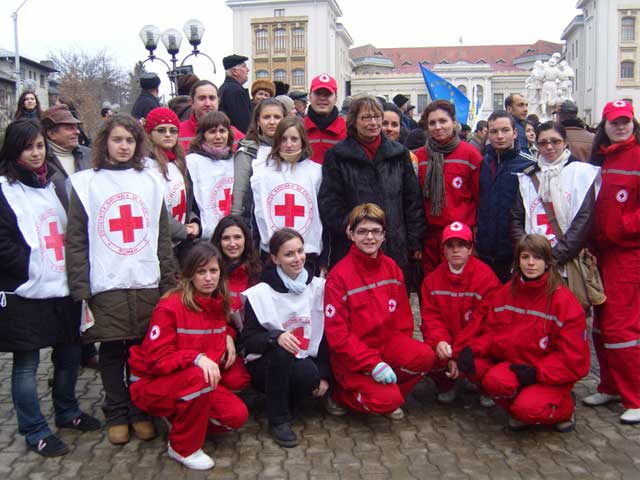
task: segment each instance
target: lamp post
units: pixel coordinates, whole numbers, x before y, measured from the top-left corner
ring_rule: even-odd
[[[20,96],[21,82],[20,59],[19,53],[18,34],[18,12],[25,4],[29,0],[24,0],[12,14],[12,17],[14,25],[14,47],[15,61],[14,59],[15,67],[15,78],[16,90],[15,95],[17,104]]]
[[[146,25],[140,30],[139,35],[145,47],[149,51],[149,56],[142,63],[157,60],[164,64],[168,70],[167,74],[170,80],[171,97],[175,96],[175,92],[177,85],[177,81],[180,76],[194,73],[192,65],[185,65],[185,61],[190,57],[200,55],[208,59],[212,63],[214,75],[216,71],[215,63],[212,58],[197,48],[201,43],[205,28],[204,24],[198,20],[193,19],[186,22],[183,28],[183,32],[193,49],[182,61],[178,67],[178,55],[183,36],[179,30],[172,28],[168,29],[161,33],[158,27],[151,25]],[[155,55],[159,40],[161,40],[167,51],[171,56],[171,66],[165,61]]]

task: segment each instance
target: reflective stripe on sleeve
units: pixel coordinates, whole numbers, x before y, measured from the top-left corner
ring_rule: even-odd
[[[527,310],[509,305],[505,305],[500,307],[494,307],[494,311],[497,313],[505,311],[510,311],[521,314],[526,314],[538,317],[555,322],[561,329],[565,324],[555,316],[546,314],[542,312],[527,309]]]
[[[438,295],[456,297],[474,297],[479,300],[481,300],[482,296],[476,292],[457,292],[442,290],[435,290],[430,292],[432,296]]]
[[[350,296],[367,290],[386,285],[390,284],[394,284],[401,285],[397,279],[386,279],[371,284],[349,290],[346,293],[342,298],[343,302]]]
[[[198,397],[199,396],[212,391],[214,389],[211,387],[205,387],[205,388],[196,392],[192,393],[180,398],[179,400],[186,401],[188,401]]]
[[[444,160],[444,164],[461,164],[467,166],[473,170],[476,170],[477,168],[475,165],[470,162],[466,160],[458,159],[447,159],[449,160]]]
[[[211,329],[193,329],[177,328],[176,331],[179,334],[197,335],[201,335],[215,333],[215,331]]]
[[[637,340],[632,340],[624,342],[616,343],[604,343],[603,345],[605,349],[620,349],[629,348],[631,347],[640,346],[640,339],[635,339]]]
[[[618,174],[632,176],[640,176],[640,171],[631,170],[613,169],[603,169],[602,172],[604,175],[605,173]]]

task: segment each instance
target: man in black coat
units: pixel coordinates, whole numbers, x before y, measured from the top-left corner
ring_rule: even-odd
[[[243,84],[247,82],[248,78],[249,69],[246,63],[248,58],[244,56],[234,54],[223,58],[223,65],[226,72],[226,77],[219,89],[219,110],[225,113],[229,118],[232,125],[245,134],[248,129],[251,117],[252,108],[250,96],[248,90],[243,88]]]
[[[140,84],[142,91],[134,104],[131,113],[131,115],[138,120],[142,118],[146,118],[147,114],[152,110],[160,106],[160,103],[157,98],[159,92],[160,78],[154,73],[143,73],[140,77]]]

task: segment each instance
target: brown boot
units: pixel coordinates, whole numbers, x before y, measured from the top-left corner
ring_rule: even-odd
[[[112,444],[116,445],[120,445],[128,443],[130,438],[129,435],[129,424],[119,424],[117,425],[112,425],[108,427],[108,439]]]
[[[150,420],[145,420],[132,423],[133,430],[138,439],[148,441],[146,440],[151,440],[156,437],[156,433],[155,428],[153,424]]]

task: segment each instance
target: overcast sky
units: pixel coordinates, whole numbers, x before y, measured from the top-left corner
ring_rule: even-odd
[[[355,46],[371,43],[379,47],[396,47],[458,45],[460,39],[468,45],[532,43],[540,39],[559,42],[561,33],[579,11],[574,8],[578,0],[464,0],[450,1],[428,0],[337,0],[344,14],[340,20],[352,36]],[[146,52],[138,36],[139,29],[146,24],[155,24],[162,30],[172,27],[182,30],[183,23],[192,18],[199,18],[207,27],[201,49],[216,60],[219,72],[212,79],[219,83],[223,79],[221,59],[232,51],[231,11],[223,0],[136,1],[132,0],[28,0],[18,13],[19,42],[21,54],[37,60],[45,59],[48,53],[60,50],[81,49],[88,51],[108,50],[123,68],[131,68],[136,61],[146,58]],[[14,46],[12,13],[24,0],[0,0],[0,47],[13,51]],[[197,75],[210,78],[207,61],[193,62]],[[191,49],[184,41],[179,60]],[[161,57],[168,61],[168,56],[161,45]],[[160,72],[164,70],[158,66],[149,69]],[[366,18],[362,13],[366,4]]]

